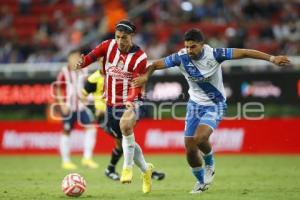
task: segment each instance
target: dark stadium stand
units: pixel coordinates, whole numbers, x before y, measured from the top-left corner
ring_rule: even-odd
[[[193,1],[193,10],[187,10],[183,6],[181,1],[172,1],[172,6],[167,6],[169,1],[154,1],[148,2],[143,0],[130,1],[126,0],[114,1],[100,0],[88,1],[93,3],[87,6],[76,4],[76,1],[68,0],[0,0],[0,46],[3,50],[0,54],[0,63],[31,62],[48,62],[59,61],[54,56],[75,47],[71,44],[72,34],[77,31],[77,38],[80,43],[75,45],[82,45],[81,41],[89,41],[84,47],[91,48],[103,38],[107,36],[109,32],[98,31],[106,28],[103,22],[107,16],[106,4],[122,3],[124,12],[138,25],[140,31],[138,35],[139,41],[146,51],[150,51],[149,57],[154,59],[158,56],[163,56],[182,46],[181,39],[178,35],[191,27],[201,28],[206,35],[208,43],[230,47],[237,47],[252,48],[274,54],[279,54],[299,55],[300,51],[299,42],[300,38],[299,13],[300,3],[296,1],[283,2],[279,1],[249,1],[245,3],[235,0],[205,1]],[[52,54],[46,58],[36,59],[39,48]],[[95,33],[98,37],[90,37],[89,33]],[[160,54],[152,56],[151,51],[155,52]],[[67,45],[59,45],[63,40]],[[162,48],[157,52],[155,48]],[[152,44],[157,40],[158,44]]]

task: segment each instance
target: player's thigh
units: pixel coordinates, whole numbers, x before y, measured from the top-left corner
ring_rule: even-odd
[[[120,126],[122,130],[122,127],[131,128],[133,128],[136,123],[136,114],[134,110],[130,110],[126,109],[123,114],[120,120]]]
[[[122,132],[120,128],[120,120],[117,118],[112,117],[114,116],[108,116],[107,124],[106,128],[106,132],[111,136],[116,139],[121,140],[122,138]]]
[[[106,133],[107,133],[114,138],[121,140],[122,138],[122,133],[120,129],[120,121],[121,115],[124,113],[120,112],[114,112],[113,108],[109,107],[106,112],[105,117],[106,118],[105,121],[106,122],[105,125],[104,129]]]
[[[194,139],[197,145],[202,144],[200,143],[206,142],[208,141],[210,136],[213,132],[214,131],[211,126],[209,126],[205,124],[199,124],[196,130],[195,131],[194,135]]]
[[[208,126],[213,130],[215,130],[218,126],[223,117],[227,107],[225,103],[220,103],[213,106],[206,106],[203,108],[199,123],[200,126],[202,124]]]
[[[185,137],[190,137],[190,138],[194,137],[194,134],[199,124],[199,120],[200,121],[197,117],[193,116],[195,117],[189,116],[191,117],[187,117],[185,121]]]
[[[222,118],[224,111],[225,104],[212,105],[212,106],[199,105],[192,101],[191,100],[188,104],[187,108],[187,112],[185,124],[185,137],[189,137],[193,139],[186,139],[187,141],[194,140],[193,142],[200,142],[208,138],[216,127]],[[186,142],[189,143],[191,142]]]
[[[199,124],[200,120],[199,112],[197,106],[194,102],[190,101],[189,100],[187,107],[187,112],[185,122],[185,137],[193,138],[195,132]]]

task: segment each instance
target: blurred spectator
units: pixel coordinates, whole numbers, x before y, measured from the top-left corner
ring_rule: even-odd
[[[47,15],[44,14],[40,17],[38,27],[38,32],[43,32],[40,34],[46,34],[47,36],[51,36],[52,32],[53,34],[53,29],[52,25],[49,21],[49,19]]]
[[[269,23],[271,23],[267,20],[261,20],[260,26],[261,26],[260,30],[259,31],[259,37],[263,40],[274,40],[275,37],[274,36],[273,31],[271,26],[269,26]]]
[[[299,55],[300,31],[300,1],[260,0],[155,0],[151,1],[141,0],[43,0],[39,1],[19,0],[19,10],[14,11],[10,3],[1,0],[0,19],[0,62],[9,62],[13,56],[13,62],[21,62],[25,60],[32,62],[42,60],[59,61],[70,50],[75,47],[82,46],[92,48],[101,40],[114,37],[113,32],[115,24],[123,18],[131,18],[137,25],[139,32],[135,37],[136,43],[147,50],[151,58],[162,57],[170,51],[175,51],[181,48],[181,33],[194,26],[203,30],[207,36],[206,40],[214,46],[221,46],[245,48],[254,48],[271,53]],[[47,55],[43,57],[38,47],[42,49]],[[3,54],[11,56],[4,59]],[[22,17],[25,13],[27,17]]]
[[[160,42],[154,38],[150,42],[148,47],[146,47],[146,51],[149,59],[158,59],[162,57],[162,56],[166,54],[166,46],[165,44]]]
[[[120,1],[116,0],[114,1],[108,0],[104,0],[104,10],[106,23],[105,24],[106,28],[106,32],[107,34],[111,34],[114,33],[115,27],[116,24],[121,20],[125,18],[128,18],[127,13],[124,9],[123,6]]]
[[[19,10],[22,15],[26,15],[29,14],[31,8],[30,4],[31,6],[31,0],[19,0]]]
[[[4,6],[2,8],[1,6],[0,13],[0,31],[2,31],[12,26],[13,20],[13,16],[8,7]]]
[[[226,35],[228,40],[227,43],[227,47],[234,48],[245,48],[245,44],[244,43],[246,39],[247,35],[247,31],[243,23],[235,28],[232,27],[228,27],[225,32],[225,36]]]

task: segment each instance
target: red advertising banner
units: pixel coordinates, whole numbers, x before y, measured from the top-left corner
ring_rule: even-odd
[[[31,104],[38,105],[50,103],[53,101],[53,97],[51,95],[51,85],[49,84],[40,84],[36,83],[38,84],[7,84],[0,85],[0,105],[26,105]],[[40,94],[38,95],[35,94]]]
[[[300,123],[300,118],[284,118],[280,119],[246,120],[224,120],[210,138],[212,144],[215,152],[228,153],[252,153],[263,154],[267,153],[290,154],[300,154],[300,126],[296,125]],[[58,153],[59,140],[62,127],[60,123],[52,123],[44,121],[2,121],[0,124],[0,154],[31,154]],[[139,121],[135,129],[135,133],[136,139],[143,149],[145,153],[184,153],[184,145],[183,141],[184,135],[183,131],[184,127],[184,121],[170,120],[155,120],[146,119]],[[114,145],[112,138],[99,129],[95,153],[109,153]],[[74,130],[71,135],[71,144],[73,152],[82,152],[84,136],[84,129],[79,127]]]

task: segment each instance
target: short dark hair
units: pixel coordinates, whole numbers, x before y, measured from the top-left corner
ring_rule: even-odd
[[[131,21],[127,20],[121,20],[115,27],[116,30],[127,33],[135,33],[136,29],[136,27]]]
[[[204,42],[204,37],[203,33],[198,29],[194,28],[192,29],[191,29],[186,32],[185,31],[184,37],[184,41],[189,41]]]

